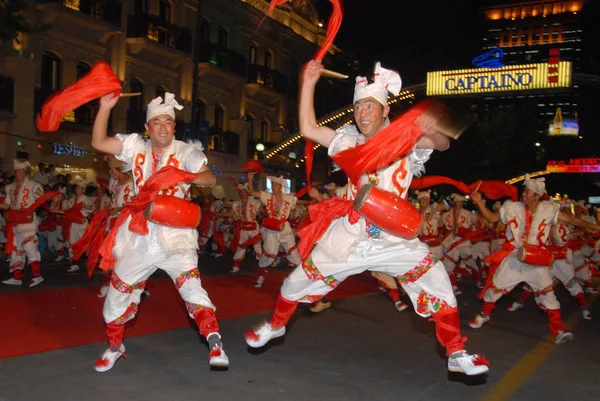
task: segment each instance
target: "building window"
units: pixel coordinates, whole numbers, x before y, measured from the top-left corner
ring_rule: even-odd
[[[163,87],[159,86],[158,86],[155,91],[156,97],[160,97],[164,99],[166,91]]]
[[[228,33],[226,29],[222,26],[219,27],[218,41],[219,47],[224,49],[228,48]]]
[[[75,123],[86,125],[91,125],[93,121],[95,114],[94,105],[95,101],[93,100],[85,104],[84,104],[76,109],[67,113],[64,118],[64,121],[77,122]],[[78,80],[87,74],[91,69],[89,65],[83,62],[79,62],[76,67],[76,72]]]
[[[167,0],[160,0],[159,3],[159,17],[165,22],[171,22],[171,3]]]
[[[130,83],[130,91],[133,93],[142,93],[138,96],[133,96],[129,98],[129,110],[133,111],[137,111],[139,112],[143,110],[145,105],[144,104],[144,89],[143,85],[140,81],[136,79],[132,79]]]
[[[77,65],[76,69],[77,77],[78,80],[88,73],[91,69],[91,68],[88,64],[83,62],[79,62]]]
[[[204,102],[200,99],[197,99],[196,112],[197,120],[198,122],[202,122],[206,121],[205,110],[205,106]]]
[[[258,64],[257,63],[257,59],[258,47],[256,43],[252,42],[251,42],[249,46],[248,61],[250,65]]]
[[[248,124],[248,128],[247,135],[248,139],[256,140],[257,138],[254,137],[254,119],[251,115],[247,115],[246,118],[246,120]]]
[[[60,88],[61,66],[61,60],[54,53],[48,52],[44,52],[42,56],[41,71],[41,83],[42,89],[46,96],[56,91]]]
[[[272,69],[273,67],[273,55],[271,51],[267,49],[266,51],[265,49],[264,60],[264,66],[268,68],[268,69]]]
[[[135,0],[134,6],[134,10],[136,15],[142,14],[146,14],[148,11],[148,0]]]
[[[208,20],[204,18],[202,18],[201,27],[200,37],[200,41],[198,41],[202,44],[206,44],[210,42],[210,24]]]
[[[264,143],[266,142],[268,137],[269,125],[268,121],[264,120],[261,121],[260,141]]]
[[[221,132],[223,131],[224,111],[222,107],[223,106],[217,105],[215,107],[214,122],[214,126],[217,131]]]

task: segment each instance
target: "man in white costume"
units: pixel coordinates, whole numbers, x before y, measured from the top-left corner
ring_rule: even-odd
[[[218,215],[223,208],[225,195],[223,188],[220,186],[213,186],[209,198],[209,202],[203,211],[202,221],[199,227],[199,232],[200,236],[199,241],[199,249],[202,251],[206,250],[205,247],[211,237],[215,242],[217,234],[218,236],[217,225]],[[223,256],[223,249],[218,249],[218,247],[216,252],[212,253],[212,256],[217,257]]]
[[[235,273],[239,272],[242,260],[244,260],[246,253],[248,247],[253,246],[257,258],[260,258],[262,253],[260,226],[257,220],[258,214],[261,204],[257,198],[249,196],[250,191],[248,183],[243,184],[239,183],[235,183],[241,200],[232,202],[232,210],[225,215],[235,218],[235,228],[236,232],[232,241],[238,242],[233,245],[235,252],[233,257],[234,265],[230,273]]]
[[[29,222],[14,225],[8,228],[14,234],[12,244],[7,243],[5,253],[10,256],[9,272],[12,276],[1,283],[11,285],[22,285],[23,272],[27,262],[31,268],[33,276],[29,283],[29,287],[33,287],[43,282],[40,264],[41,257],[38,248],[37,227],[35,213],[31,213]],[[31,167],[29,161],[16,158],[13,163],[15,178],[14,182],[6,186],[6,196],[3,204],[0,204],[0,209],[24,210],[33,205],[44,192],[41,184],[28,178]]]
[[[441,259],[443,255],[443,250],[441,240],[441,229],[443,224],[441,221],[441,212],[449,206],[444,202],[437,204],[431,202],[431,190],[427,190],[425,191],[415,191],[420,208],[420,211],[423,217],[423,222],[419,236],[420,241],[426,243],[433,254],[437,259]]]
[[[546,247],[549,241],[552,226],[562,222],[590,229],[599,230],[600,226],[596,226],[567,214],[560,212],[560,205],[556,202],[541,199],[545,193],[545,178],[533,179],[526,175],[524,183],[525,188],[522,198],[523,202],[506,201],[497,214],[487,209],[480,193],[474,192],[472,197],[486,219],[493,223],[500,220],[507,225],[507,241],[513,247],[502,260],[495,271],[490,271],[490,276],[483,291],[483,306],[481,312],[468,323],[473,328],[479,328],[489,320],[496,303],[503,295],[508,293],[523,281],[530,286],[535,293],[536,302],[548,314],[549,328],[557,345],[573,340],[574,336],[563,327],[560,311],[560,305],[554,293],[552,276],[549,267],[527,264],[517,259],[518,248],[535,247]]]
[[[436,323],[436,335],[441,344],[446,347],[449,370],[474,375],[485,373],[489,370],[487,360],[479,355],[469,355],[464,349],[465,338],[461,334],[457,303],[444,266],[431,252],[426,245],[417,239],[407,240],[385,233],[361,217],[353,225],[347,215],[331,222],[326,232],[313,249],[309,257],[290,274],[284,283],[271,320],[246,333],[246,342],[251,347],[263,347],[270,339],[285,335],[285,326],[296,309],[298,302],[311,303],[323,297],[348,277],[368,270],[384,273],[397,278],[411,300],[420,316],[432,318]],[[389,124],[388,116],[389,108],[387,102],[388,90],[395,94],[399,93],[401,85],[400,77],[396,72],[384,69],[377,63],[375,70],[375,82],[370,85],[365,77],[358,77],[354,97],[354,119],[357,125],[350,125],[334,131],[327,127],[317,125],[313,102],[315,87],[320,75],[320,62],[312,60],[303,69],[300,102],[300,131],[307,138],[329,148],[329,156],[372,140],[377,141],[377,134]],[[369,184],[393,193],[397,196],[406,198],[413,175],[423,171],[425,162],[434,149],[446,150],[449,146],[449,139],[434,130],[425,130],[412,152],[405,157],[395,160],[391,165],[362,176],[360,185]],[[349,183],[347,195],[349,199],[355,198],[357,191],[356,185]],[[428,120],[421,119],[417,122],[428,124]]]
[[[297,204],[303,204],[308,202],[299,200],[293,195],[284,193],[283,181],[283,177],[268,176],[267,178],[271,183],[272,192],[260,191],[255,190],[253,184],[253,179],[256,172],[248,172],[248,180],[250,195],[260,199],[261,204],[265,206],[268,215],[263,219],[261,231],[263,241],[261,257],[259,261],[258,278],[255,287],[260,288],[264,284],[267,268],[273,264],[277,259],[280,245],[284,248],[289,264],[298,265],[302,262],[297,250],[297,246],[295,237],[288,220],[292,211]],[[274,225],[269,225],[268,221],[274,223]]]
[[[443,240],[444,256],[442,260],[451,280],[456,295],[462,295],[456,284],[456,269],[459,263],[463,263],[470,269],[478,269],[472,258],[471,248],[472,244],[469,240],[462,240],[474,227],[475,217],[473,213],[463,208],[464,202],[467,202],[467,197],[455,193],[451,195],[454,205],[444,216],[443,221],[448,233]]]
[[[86,186],[86,182],[82,180],[76,180],[74,190],[74,196],[70,199],[64,201],[63,210],[66,212],[65,215],[67,227],[63,227],[63,237],[65,240],[65,245],[68,249],[68,254],[71,259],[73,255],[70,245],[77,242],[85,233],[89,225],[88,217],[94,210],[94,201],[89,197],[84,194]],[[69,212],[67,211],[76,207],[81,209],[76,214],[79,219],[76,221],[68,220]],[[71,273],[79,271],[80,269],[78,260],[73,260],[71,265],[66,271]]]
[[[500,220],[492,224],[492,240],[491,247],[492,252],[499,250],[506,241],[506,227]],[[500,201],[496,201],[493,205],[492,210],[497,214],[502,204]]]
[[[119,227],[112,252],[116,263],[104,305],[103,315],[105,320],[109,347],[96,362],[95,369],[102,373],[112,368],[114,364],[125,352],[123,341],[125,323],[135,317],[145,283],[159,267],[170,276],[184,301],[190,317],[196,321],[200,332],[207,340],[210,348],[209,363],[211,367],[228,368],[229,362],[224,351],[215,314],[215,307],[201,284],[197,256],[198,237],[197,230],[190,228],[174,228],[146,221],[148,231],[147,235],[138,235],[129,229],[130,217]],[[126,165],[125,170],[132,170],[136,195],[152,175],[163,168],[169,166],[197,174],[197,178],[192,183],[198,185],[215,185],[216,178],[207,166],[207,159],[200,144],[182,142],[174,139],[175,129],[175,109],[182,109],[171,93],[166,93],[164,99],[157,97],[148,105],[145,127],[151,139],[146,140],[139,134],[107,136],[107,126],[110,112],[120,98],[109,95],[100,98],[100,107],[93,127],[92,146],[99,151],[114,155]],[[159,194],[181,198],[189,198],[190,183],[180,183],[160,191]]]

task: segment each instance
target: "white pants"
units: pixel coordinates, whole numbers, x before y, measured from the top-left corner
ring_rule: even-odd
[[[573,266],[570,258],[569,257],[566,259],[561,259],[555,260],[552,266],[551,273],[552,275],[562,282],[565,287],[574,298],[576,295],[583,292],[582,288],[575,278],[575,274]]]
[[[457,303],[447,274],[442,263],[434,257],[425,244],[417,240],[404,241],[387,247],[381,247],[380,242],[372,239],[361,241],[345,262],[332,261],[317,244],[310,257],[293,271],[285,280],[280,293],[287,300],[309,303],[316,302],[339,285],[347,277],[361,273],[367,270],[384,273],[396,278],[410,298],[418,314],[427,317],[443,308],[457,307]]]
[[[194,313],[202,307],[207,307],[216,310],[207,293],[202,287],[197,266],[197,256],[189,254],[178,254],[167,258],[164,254],[157,254],[140,253],[135,250],[131,250],[123,258],[118,260],[111,278],[111,282],[104,305],[103,313],[105,322],[109,323],[118,320],[119,325],[134,318],[147,279],[158,269],[162,269],[171,277],[187,307],[190,317],[194,318]]]
[[[534,292],[536,301],[539,306],[552,310],[559,309],[560,305],[554,293],[552,285],[553,283],[552,275],[549,267],[531,265],[520,262],[515,256],[517,251],[515,250],[501,262],[493,277],[493,286],[486,291],[483,298],[485,302],[490,302],[494,303],[504,295],[513,290],[519,283],[524,282],[530,286]]]
[[[244,259],[246,252],[247,248],[243,248],[240,246],[249,240],[258,236],[261,233],[257,230],[251,231],[242,230],[240,236],[238,247],[233,257],[234,261],[240,261]],[[262,248],[260,239],[257,242],[253,244],[254,250],[257,256],[261,256],[262,252]]]
[[[23,270],[27,262],[30,264],[33,262],[40,261],[41,257],[38,247],[38,239],[35,230],[19,230],[18,225],[16,231],[14,234],[14,241],[13,243],[15,248],[10,256],[9,272],[12,273],[16,270]]]
[[[472,244],[471,250],[472,256],[472,258],[475,262],[478,258],[483,264],[483,261],[486,257],[490,255],[490,242],[486,241],[481,241],[474,244]]]
[[[275,231],[264,228],[261,231],[263,240],[262,253],[259,263],[259,267],[264,268],[268,267],[276,260],[279,250],[280,245],[283,247],[287,254],[287,258],[290,263],[294,265],[301,265],[302,261],[296,248],[296,241],[293,233],[291,230],[285,231]]]
[[[586,248],[581,248],[583,249],[573,252],[572,263],[575,271],[575,275],[578,280],[582,282],[591,282],[591,273],[589,267],[589,262],[583,250]]]
[[[465,241],[455,247],[449,252],[447,252],[451,245],[461,239],[460,237],[455,237],[453,238],[449,237],[444,243],[444,254],[443,263],[447,272],[450,273],[454,272],[460,257],[470,268],[477,269],[477,265],[472,258],[472,246],[470,241]]]
[[[214,235],[215,225],[214,220],[211,220],[210,223],[208,231],[206,232],[198,233],[200,234],[199,241],[199,246],[200,248],[206,245],[206,244],[210,238]]]

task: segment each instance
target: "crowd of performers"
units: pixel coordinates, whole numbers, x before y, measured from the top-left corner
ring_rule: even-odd
[[[368,271],[386,289],[400,313],[409,307],[399,299],[402,290],[410,300],[417,314],[434,322],[437,340],[447,349],[447,370],[474,376],[489,371],[487,358],[465,351],[466,338],[461,329],[456,296],[461,296],[458,281],[468,274],[481,290],[482,309],[468,324],[476,330],[489,320],[497,300],[523,282],[520,300],[509,306],[515,312],[531,294],[548,316],[549,328],[558,345],[574,338],[564,326],[553,286],[561,282],[578,303],[585,319],[592,319],[584,296],[593,292],[590,269],[599,261],[597,221],[586,204],[546,201],[545,179],[525,177],[522,198],[493,203],[491,210],[477,187],[469,193],[478,209],[475,213],[464,208],[465,195],[453,194],[451,199],[434,202],[431,190],[416,191],[417,207],[407,201],[413,176],[424,173],[424,165],[434,150],[447,150],[451,140],[439,130],[439,114],[429,112],[431,105],[418,105],[393,122],[389,122],[388,92],[398,94],[401,82],[398,74],[377,64],[374,83],[363,77],[357,78],[353,102],[355,124],[334,130],[316,124],[313,101],[321,67],[318,61],[310,61],[302,72],[300,122],[303,136],[328,148],[330,157],[348,174],[348,184],[341,188],[330,182],[323,193],[312,187],[305,201],[284,192],[283,177],[269,176],[272,192],[260,191],[254,187],[254,171],[248,171],[246,182],[230,181],[239,193],[239,200],[228,201],[209,168],[201,144],[175,140],[175,111],[182,108],[170,92],[153,100],[147,107],[145,134],[107,136],[109,114],[120,98],[112,93],[101,97],[92,136],[92,147],[106,154],[111,180],[99,187],[95,197],[85,196],[83,183],[78,183],[69,199],[63,186],[46,194],[38,183],[28,178],[29,162],[14,160],[15,182],[6,187],[2,207],[5,211],[10,276],[2,283],[21,286],[25,267],[32,267],[31,287],[42,283],[37,231],[51,232],[58,259],[71,258],[70,273],[81,269],[80,257],[87,252],[88,273],[100,266],[106,276],[98,295],[105,298],[103,313],[109,346],[95,364],[96,371],[107,372],[124,353],[125,323],[134,319],[148,279],[158,268],[169,274],[208,345],[210,367],[225,368],[230,364],[221,339],[214,306],[199,277],[198,252],[211,252],[215,258],[229,251],[234,255],[230,273],[238,273],[249,250],[258,261],[257,289],[268,279],[267,270],[284,258],[294,269],[285,280],[271,318],[246,332],[249,347],[262,347],[272,339],[285,335],[287,323],[300,302],[311,304],[316,312],[331,304],[323,298],[348,277]],[[213,188],[200,207],[189,202],[191,184]],[[46,217],[38,219],[36,209]]]

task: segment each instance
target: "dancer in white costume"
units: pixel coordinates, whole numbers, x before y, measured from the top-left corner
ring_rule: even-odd
[[[448,370],[474,375],[488,372],[487,360],[478,355],[468,355],[464,349],[465,338],[461,334],[457,303],[446,272],[441,262],[433,256],[426,245],[417,239],[407,240],[387,234],[362,218],[355,224],[351,224],[348,215],[333,220],[326,232],[313,249],[309,257],[290,274],[284,283],[271,320],[246,333],[246,343],[252,347],[262,347],[270,340],[285,335],[285,326],[296,309],[298,302],[312,303],[323,297],[348,277],[368,270],[382,272],[397,278],[415,306],[416,313],[424,317],[431,317],[436,323],[436,336],[448,352]],[[300,110],[300,131],[305,137],[329,148],[330,156],[371,140],[377,141],[377,134],[390,122],[387,118],[390,109],[387,104],[388,90],[396,94],[400,91],[401,81],[397,72],[384,69],[377,63],[375,73],[375,82],[370,85],[365,77],[358,77],[354,98],[354,118],[357,125],[347,126],[336,132],[327,127],[317,126],[313,100],[315,87],[320,75],[320,61],[310,61],[304,69],[302,75]],[[423,172],[423,165],[434,149],[446,150],[449,146],[449,140],[434,130],[428,130],[411,153],[404,157],[394,161],[391,165],[361,177],[361,184],[371,184],[405,199],[414,173]],[[358,191],[352,183],[348,189],[348,198],[353,199]]]
[[[486,219],[493,223],[500,220],[507,225],[507,241],[512,246],[512,250],[507,248],[505,256],[495,271],[490,271],[486,286],[482,292],[483,304],[481,312],[468,323],[473,328],[479,328],[489,320],[496,303],[503,295],[508,293],[520,283],[525,282],[535,291],[536,301],[540,307],[544,309],[548,316],[550,330],[555,339],[555,344],[561,344],[573,339],[573,335],[564,328],[560,312],[560,305],[554,293],[552,283],[552,276],[548,266],[536,265],[523,262],[517,258],[517,254],[520,249],[526,253],[529,248],[533,252],[538,248],[544,249],[548,243],[552,226],[560,221],[578,226],[598,230],[600,226],[595,226],[582,220],[561,212],[559,204],[555,202],[541,199],[545,193],[545,178],[533,179],[526,175],[524,183],[523,203],[508,201],[503,204],[498,213],[491,212],[486,206],[479,192],[473,192],[472,197]]]
[[[229,361],[224,351],[215,314],[215,307],[201,284],[197,258],[198,235],[196,230],[191,228],[175,228],[146,221],[148,231],[147,235],[138,235],[129,229],[130,217],[119,227],[112,253],[117,260],[103,309],[109,347],[96,362],[95,369],[102,373],[112,368],[114,364],[126,352],[123,343],[125,323],[135,317],[145,282],[159,268],[169,274],[185,303],[190,317],[196,321],[200,332],[207,340],[210,348],[209,362],[212,367],[227,368]],[[133,170],[136,195],[152,174],[169,165],[198,175],[192,184],[203,185],[215,185],[216,178],[207,165],[207,159],[199,144],[185,143],[174,139],[175,129],[175,109],[182,109],[171,93],[165,93],[165,100],[158,96],[148,105],[145,128],[149,132],[150,140],[146,140],[139,134],[107,136],[107,125],[111,110],[120,98],[109,95],[100,98],[100,107],[93,127],[92,146],[99,151],[114,155],[125,164],[127,170]],[[189,198],[190,184],[185,183],[161,190],[159,194],[180,198]]]

